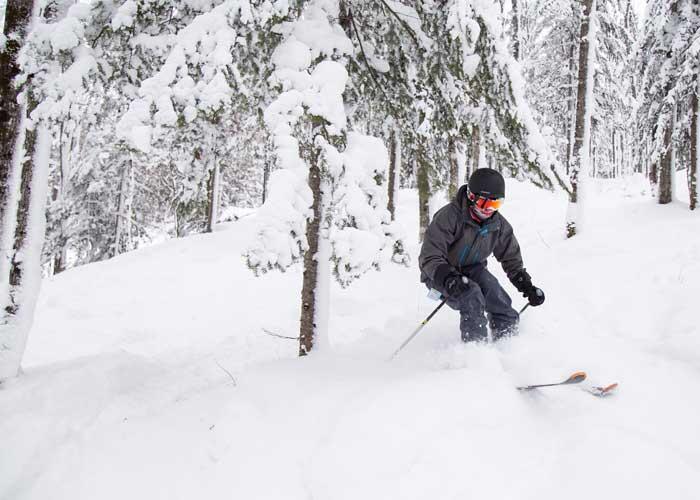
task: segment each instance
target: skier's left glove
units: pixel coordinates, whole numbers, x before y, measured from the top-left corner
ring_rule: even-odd
[[[524,297],[528,299],[529,305],[534,306],[538,306],[544,303],[545,299],[544,292],[540,289],[536,287],[532,286],[529,290],[523,293]]]
[[[544,303],[545,299],[545,296],[543,291],[532,284],[531,278],[525,269],[522,269],[511,277],[511,281],[516,288],[528,301],[529,305],[534,306],[538,306]]]

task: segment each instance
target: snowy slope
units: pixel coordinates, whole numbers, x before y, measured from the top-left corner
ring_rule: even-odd
[[[298,360],[295,342],[266,336],[261,329],[296,335],[300,270],[254,278],[239,256],[251,235],[253,216],[221,227],[217,233],[167,243],[71,271],[45,283],[25,363],[25,376],[0,388],[0,499],[180,499],[205,498],[286,499],[377,499],[492,498],[496,499],[695,498],[700,468],[700,340],[696,313],[700,294],[700,220],[681,203],[658,207],[640,193],[640,184],[630,181],[593,184],[583,235],[570,242],[561,238],[566,205],[563,197],[511,182],[505,212],[519,236],[528,270],[547,295],[546,305],[523,314],[522,336],[489,346],[464,345],[459,341],[456,312],[443,310],[393,363],[385,358],[435,306],[417,281],[417,268],[390,267],[365,277],[346,290],[332,288],[331,350]],[[601,401],[573,387],[523,394],[512,389],[518,384],[557,380],[581,368],[596,382],[621,382],[619,394]],[[416,235],[416,195],[408,190],[401,193],[399,219]]]

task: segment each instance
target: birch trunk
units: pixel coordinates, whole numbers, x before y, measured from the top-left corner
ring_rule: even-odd
[[[580,29],[579,46],[578,79],[576,105],[575,135],[573,147],[570,174],[571,189],[567,217],[567,237],[572,237],[577,234],[579,221],[580,185],[581,170],[587,167],[589,162],[590,149],[586,143],[589,139],[590,133],[590,117],[588,110],[591,89],[588,87],[592,84],[591,73],[593,69],[590,65],[590,53],[593,48],[589,37],[594,0],[583,0],[583,10]]]

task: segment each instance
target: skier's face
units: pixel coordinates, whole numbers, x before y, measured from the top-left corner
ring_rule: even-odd
[[[491,217],[503,204],[503,198],[497,198],[479,195],[473,193],[469,193],[469,199],[471,202],[471,208],[480,220],[485,220]]]

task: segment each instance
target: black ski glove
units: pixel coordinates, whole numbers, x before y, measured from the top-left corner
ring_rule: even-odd
[[[530,305],[533,306],[538,306],[544,303],[545,298],[544,292],[540,289],[536,287],[532,286],[527,292],[523,294],[527,299]]]
[[[461,275],[451,266],[447,264],[442,264],[436,268],[435,275],[435,283],[445,296],[452,298],[457,297],[468,290],[467,279]]]
[[[528,301],[529,305],[534,306],[538,306],[544,303],[545,299],[545,296],[542,290],[533,285],[530,276],[524,268],[511,277],[511,281],[516,288]]]
[[[468,279],[465,277],[457,274],[453,274],[448,276],[446,280],[445,279],[444,289],[448,297],[455,298],[466,292],[468,289]]]

